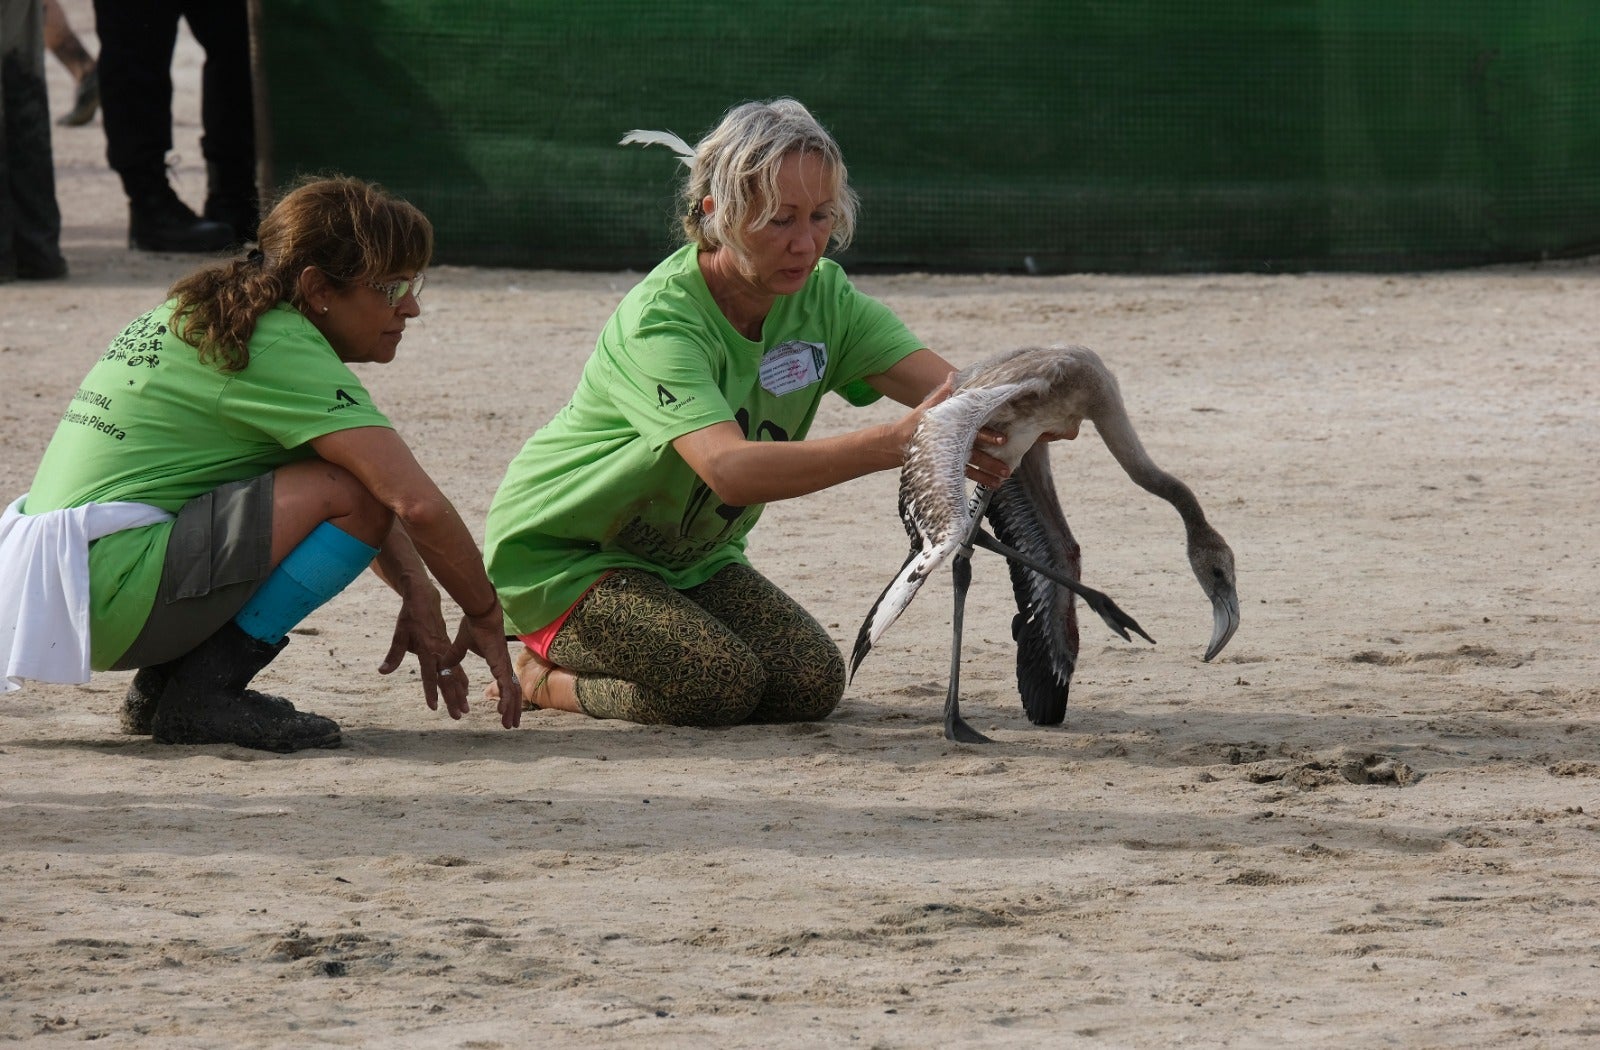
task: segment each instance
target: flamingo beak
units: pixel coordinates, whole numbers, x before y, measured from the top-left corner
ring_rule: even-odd
[[[1229,642],[1239,627],[1240,615],[1237,593],[1232,587],[1218,590],[1212,597],[1214,620],[1214,628],[1212,637],[1203,658],[1207,662],[1211,661]]]

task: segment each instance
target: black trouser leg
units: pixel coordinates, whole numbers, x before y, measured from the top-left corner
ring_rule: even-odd
[[[56,199],[48,104],[43,64],[42,21],[37,6],[21,5],[3,12],[4,25],[0,27],[0,174],[0,277],[46,278],[63,276],[67,268],[59,250],[61,218]]]
[[[191,0],[183,5],[183,15],[206,55],[202,73],[202,153],[208,163],[217,167],[229,178],[254,185],[255,136],[247,9],[243,0]]]
[[[101,46],[99,65],[108,164],[121,176],[130,204],[130,246],[146,251],[219,252],[237,242],[232,225],[202,219],[178,198],[167,178],[166,155],[172,148],[172,84],[170,70],[183,3],[176,0],[94,0]]]
[[[260,209],[257,187],[253,94],[250,64],[248,16],[244,0],[193,0],[185,4],[185,18],[207,54],[202,77],[202,151],[207,161],[208,189],[203,216],[230,225],[240,242],[255,240]]]
[[[107,161],[122,179],[130,200],[137,200],[167,185],[165,157],[172,148],[172,106],[173,88],[170,72],[180,14],[179,5],[171,0],[94,0],[97,33],[100,41],[98,65],[102,91],[103,124],[107,142]]]

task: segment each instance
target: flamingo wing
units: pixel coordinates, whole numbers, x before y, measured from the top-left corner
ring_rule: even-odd
[[[1016,671],[1018,688],[1025,712],[1033,724],[1052,725],[1063,722],[1079,649],[1079,632],[1073,592],[1020,562],[1007,559],[1017,607],[1011,630],[1016,643]],[[1048,445],[1039,442],[1026,453],[1012,475],[991,500],[985,514],[1000,541],[1074,581],[1081,579],[1081,555],[1060,507],[1049,468]]]
[[[870,650],[907,607],[929,575],[938,569],[965,541],[977,514],[972,497],[968,496],[965,470],[979,428],[1027,384],[1016,383],[959,390],[925,413],[908,448],[899,489],[899,513],[912,544],[906,560],[872,606],[859,629],[850,664],[851,676]]]

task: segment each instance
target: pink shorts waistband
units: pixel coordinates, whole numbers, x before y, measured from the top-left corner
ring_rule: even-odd
[[[549,660],[548,649],[571,614],[599,582],[611,574],[609,570],[592,582],[576,600],[552,622],[535,631],[519,636],[520,640],[542,660]]]

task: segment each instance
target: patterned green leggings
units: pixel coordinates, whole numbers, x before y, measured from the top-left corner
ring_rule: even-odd
[[[580,706],[592,717],[621,719],[639,723],[702,726],[819,720],[837,706],[846,684],[843,654],[816,620],[779,588],[750,567],[731,564],[699,586],[678,592],[647,571],[620,569],[602,579],[573,610],[549,647],[550,661],[578,673],[577,693]]]

